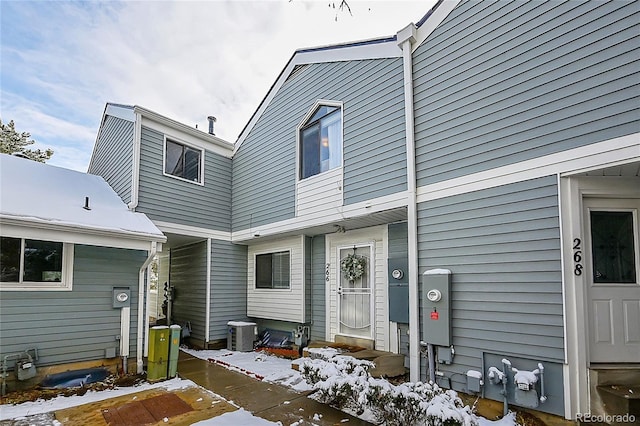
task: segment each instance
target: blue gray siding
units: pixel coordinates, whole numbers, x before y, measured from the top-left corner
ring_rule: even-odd
[[[239,230],[292,218],[295,214],[296,150],[296,127],[318,99],[344,101],[344,203],[349,204],[406,190],[405,121],[404,117],[402,60],[397,58],[315,64],[309,65],[285,83],[268,106],[234,157],[233,172],[233,230]]]
[[[105,349],[120,347],[116,337],[120,335],[120,309],[112,309],[112,287],[131,287],[131,300],[130,357],[136,358],[138,287],[139,270],[146,258],[146,252],[142,251],[79,245],[74,246],[73,291],[5,291],[1,292],[2,306],[0,313],[0,352],[2,356],[37,347],[39,358],[36,364],[42,366],[101,359],[105,358]]]
[[[640,3],[636,1],[590,2],[463,1],[414,53],[416,155],[418,186],[425,185],[637,132],[640,127],[640,85]]]
[[[469,369],[482,370],[482,351],[543,361],[564,362],[563,317],[559,220],[556,177],[551,176],[431,201],[418,204],[418,219],[419,267],[420,273],[433,268],[445,268],[452,271],[452,321],[455,356],[453,366],[439,366],[448,376],[452,373],[464,373]],[[461,375],[453,375],[452,380],[455,389],[462,390],[464,383]]]
[[[310,337],[313,340],[326,340],[326,283],[325,269],[326,265],[325,240],[325,235],[317,235],[312,238],[311,245],[311,281],[310,285],[311,297],[311,305],[309,314],[311,318]]]
[[[207,290],[206,282],[207,272],[207,245],[206,241],[172,249],[170,253],[170,269],[169,276],[170,284],[175,287],[175,292],[171,316],[172,323],[184,326],[187,321],[191,323],[191,337],[204,346],[205,336],[206,306]]]
[[[163,175],[163,160],[164,134],[143,126],[141,134],[141,146],[139,200],[137,211],[145,213],[154,221],[160,221],[224,231],[230,231],[231,197],[231,159],[221,156],[210,151],[205,151],[204,186]]]
[[[131,199],[133,156],[134,123],[123,119],[107,115],[100,130],[88,172],[92,174],[102,176],[109,184],[125,203],[129,203]]]
[[[227,322],[232,321],[246,320],[247,304],[247,286],[246,282],[247,272],[247,247],[220,240],[212,240],[211,265],[211,283],[210,332],[210,340],[226,339],[227,335]]]

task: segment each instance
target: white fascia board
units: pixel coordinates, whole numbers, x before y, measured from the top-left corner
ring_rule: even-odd
[[[139,106],[134,106],[134,112],[142,116],[142,124],[160,131],[167,134],[186,139],[191,143],[226,157],[231,158],[232,156],[234,145],[229,142],[217,137],[157,113]]]
[[[421,26],[417,30],[415,36],[415,42],[412,47],[412,52],[414,52],[433,32],[446,18],[455,8],[459,4],[461,0],[444,0],[441,4],[437,6],[433,12]]]
[[[231,232],[215,230],[167,222],[159,221],[154,221],[154,225],[164,233],[168,233],[188,236],[215,239],[213,240],[231,241]]]
[[[492,169],[417,188],[417,203],[427,201],[523,181],[558,174],[565,176],[631,162],[640,161],[640,132],[602,142],[596,143]]]
[[[323,212],[316,215],[307,215],[293,218],[274,223],[257,226],[247,229],[232,232],[232,242],[244,242],[255,238],[255,231],[259,230],[260,237],[271,236],[286,232],[303,230],[307,228],[329,224],[333,222],[340,222],[346,219],[350,219],[368,215],[407,206],[407,190],[382,197],[336,208],[335,214],[327,214]]]
[[[17,220],[0,216],[0,234],[3,236],[70,243],[119,248],[143,250],[148,250],[151,242],[157,242],[159,247],[167,240],[165,236],[119,232],[112,230],[99,230],[80,227],[68,226],[38,221]]]
[[[236,153],[259,119],[269,105],[291,73],[296,66],[301,65],[358,60],[378,59],[391,58],[398,58],[402,56],[402,51],[393,39],[377,42],[363,40],[362,44],[355,44],[321,47],[314,49],[303,49],[296,51],[281,73],[276,81],[236,141],[233,155]]]
[[[122,105],[110,103],[107,103],[104,116],[108,115],[116,117],[127,121],[134,122],[136,117],[135,116],[134,107],[127,105]]]

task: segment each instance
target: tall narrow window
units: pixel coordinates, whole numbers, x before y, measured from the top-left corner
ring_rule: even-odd
[[[341,166],[342,162],[342,119],[341,108],[337,106],[320,105],[300,129],[300,179],[304,179]]]
[[[290,289],[290,251],[255,255],[255,278],[256,288],[263,289]]]
[[[201,169],[201,159],[202,151],[170,140],[166,140],[165,155],[165,173],[177,177],[190,181],[200,183],[202,182]]]

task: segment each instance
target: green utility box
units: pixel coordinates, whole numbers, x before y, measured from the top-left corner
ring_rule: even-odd
[[[151,381],[167,379],[169,346],[170,340],[170,329],[166,326],[155,326],[150,329],[149,336],[149,349],[148,356],[147,379]]]
[[[177,369],[179,353],[179,349],[181,333],[181,326],[177,325],[171,325],[170,328],[169,356],[168,357],[169,360],[168,377],[171,378],[175,377],[177,374]]]

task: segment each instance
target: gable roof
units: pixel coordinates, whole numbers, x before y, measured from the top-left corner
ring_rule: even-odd
[[[163,242],[167,239],[146,215],[130,211],[125,204],[102,177],[53,166],[5,154],[0,154],[0,223],[3,233],[11,226],[17,226],[75,233],[83,235],[82,242],[90,235],[97,245],[108,245],[100,243],[100,236],[147,242]],[[119,243],[120,246],[136,246],[140,244]],[[87,196],[89,209],[84,208]]]

